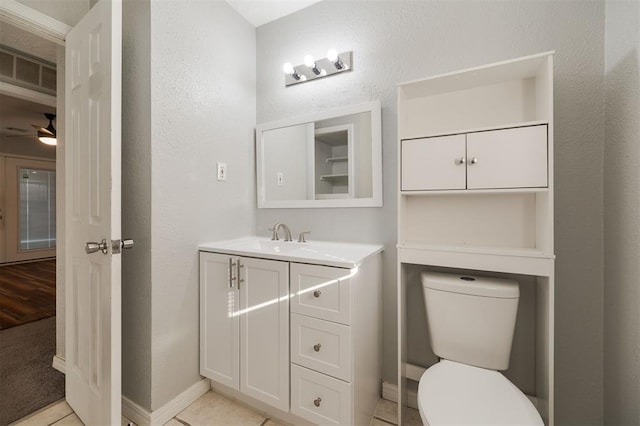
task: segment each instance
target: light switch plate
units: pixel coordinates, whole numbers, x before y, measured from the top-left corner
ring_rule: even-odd
[[[220,181],[226,181],[227,179],[227,164],[223,162],[217,162],[217,180]]]

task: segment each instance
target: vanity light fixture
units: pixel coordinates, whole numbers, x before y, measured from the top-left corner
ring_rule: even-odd
[[[290,63],[285,63],[283,69],[285,76],[285,86],[288,86],[332,75],[343,72],[352,70],[352,51],[338,53],[334,48],[328,51],[327,57],[316,60],[311,54],[304,57],[304,66],[300,65],[295,67]]]

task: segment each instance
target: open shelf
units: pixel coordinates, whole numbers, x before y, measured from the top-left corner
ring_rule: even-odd
[[[326,161],[327,163],[342,162],[348,162],[348,157],[334,157],[332,158],[327,158]]]
[[[319,179],[327,181],[326,180],[330,181],[335,180],[341,180],[348,179],[349,174],[335,174],[331,175],[321,175]]]

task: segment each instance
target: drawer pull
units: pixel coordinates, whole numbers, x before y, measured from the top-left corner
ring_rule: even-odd
[[[320,343],[313,345],[313,348],[315,352],[319,352],[321,348],[321,344]]]
[[[318,398],[314,400],[314,404],[316,407],[320,407],[321,403],[321,401],[322,401],[320,397],[318,397]]]
[[[319,298],[321,295],[322,294],[320,290],[316,290],[313,292],[313,296],[316,298]]]

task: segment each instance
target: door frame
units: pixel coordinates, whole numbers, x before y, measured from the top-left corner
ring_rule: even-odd
[[[66,37],[72,27],[47,15],[13,0],[1,0],[0,5],[0,21],[14,26],[55,43],[59,46],[56,60],[57,86],[55,103],[57,115],[57,131],[56,164],[57,175],[56,186],[56,218],[65,218],[65,201],[64,126],[65,60],[64,49]],[[52,361],[52,367],[65,374],[65,280],[64,259],[65,237],[64,220],[56,220],[56,231],[57,236],[56,259],[56,352]]]

